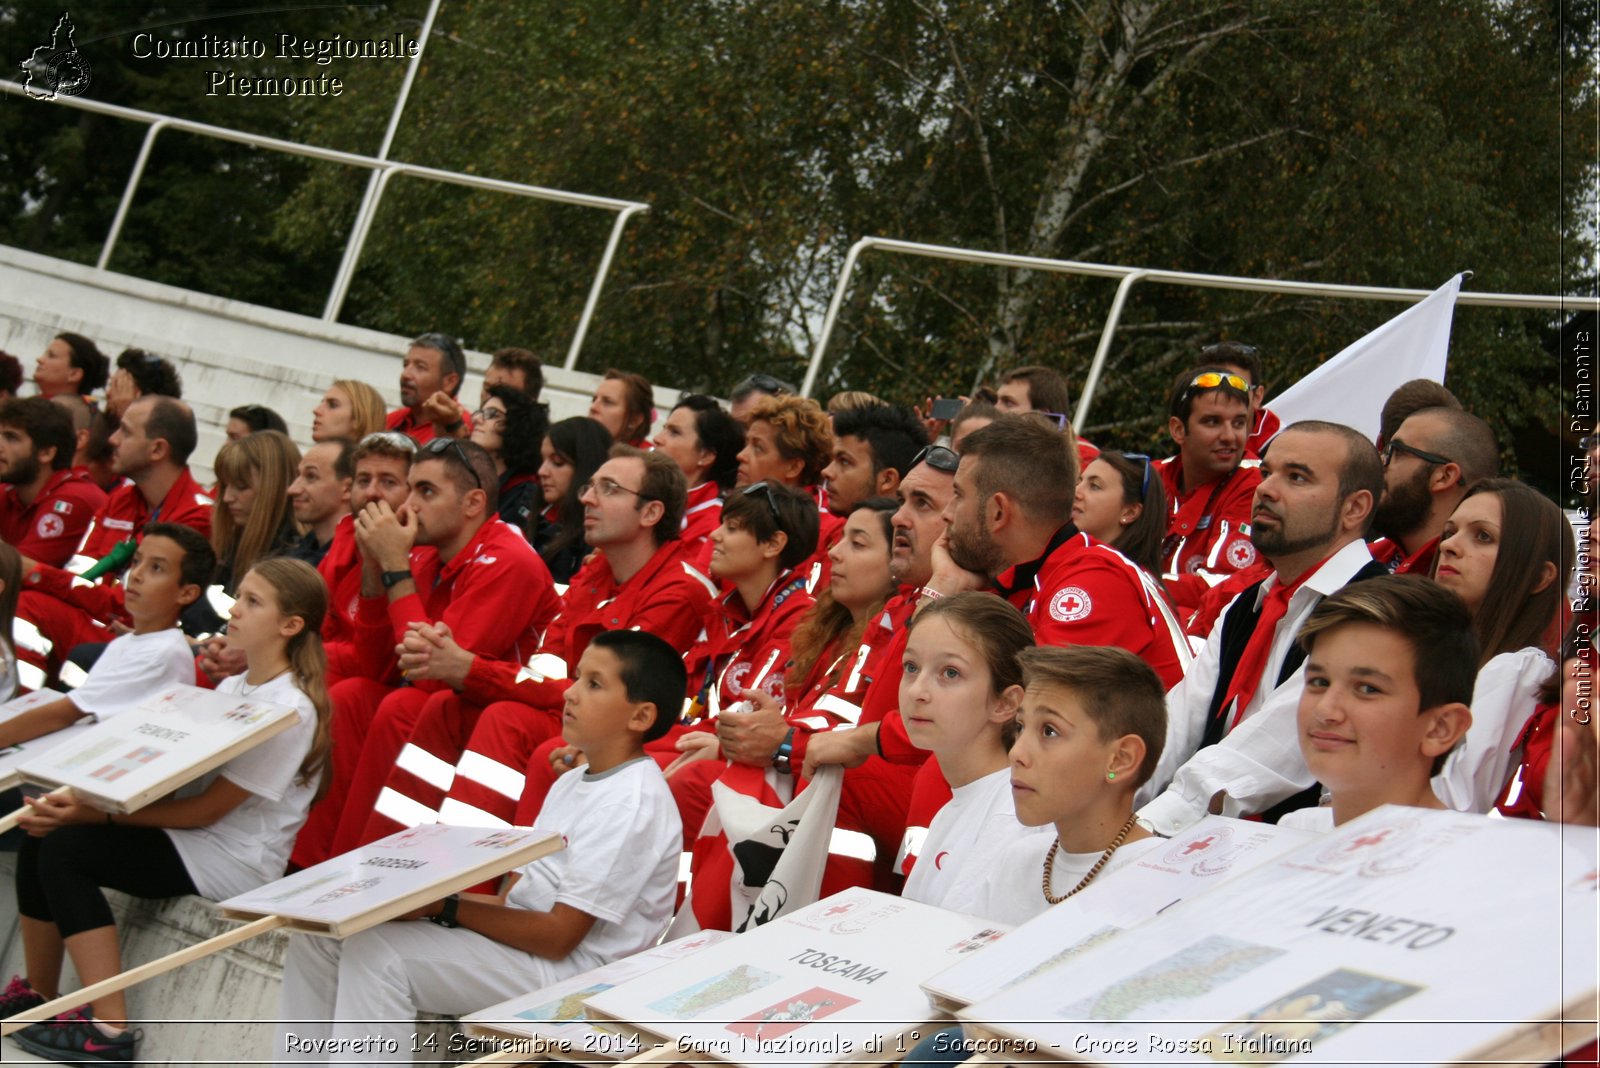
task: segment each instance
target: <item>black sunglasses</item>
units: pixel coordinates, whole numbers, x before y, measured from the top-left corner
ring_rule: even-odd
[[[482,490],[483,485],[469,457],[459,440],[452,438],[434,438],[425,444],[420,451],[423,456],[444,458],[453,448],[457,459],[471,477],[475,488]]]
[[[1391,438],[1385,445],[1380,455],[1384,466],[1389,466],[1395,451],[1403,452],[1416,457],[1430,464],[1437,465],[1453,463],[1454,461],[1444,456],[1415,448],[1408,445],[1396,438]]]
[[[742,495],[749,496],[762,495],[765,499],[773,518],[782,526],[782,519],[775,500],[772,487],[764,480],[745,487],[741,490]]]
[[[919,451],[908,466],[907,471],[922,463],[926,463],[934,469],[945,473],[954,474],[959,466],[960,457],[958,453],[947,447],[939,445],[929,445]]]

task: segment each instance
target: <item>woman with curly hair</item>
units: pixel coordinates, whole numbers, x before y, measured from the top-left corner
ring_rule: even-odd
[[[501,519],[523,531],[531,539],[537,530],[539,513],[543,510],[543,496],[537,472],[542,461],[540,446],[548,427],[547,408],[525,392],[503,385],[488,387],[482,407],[472,417],[471,440],[490,455],[500,476],[498,513]]]

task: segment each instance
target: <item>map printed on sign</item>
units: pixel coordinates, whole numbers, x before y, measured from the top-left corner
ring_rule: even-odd
[[[525,995],[501,1003],[463,1018],[469,1034],[489,1039],[534,1040],[547,1055],[616,1060],[639,1053],[644,1048],[637,1034],[622,1035],[590,1022],[586,1008],[588,998],[732,937],[729,932],[701,931],[602,966]]]
[[[1043,1054],[1099,1063],[1441,1063],[1504,1059],[1537,1063],[1555,1059],[1562,1043],[1552,1019],[1594,1019],[1597,925],[1595,830],[1387,805],[1200,893],[1074,959],[1072,966],[1040,974],[960,1011],[965,1028],[977,1037],[1028,1041]]]
[[[73,738],[23,760],[17,772],[29,780],[56,786],[69,785],[80,800],[110,812],[131,812],[193,780],[297,723],[298,712],[290,707],[181,684],[162,691],[134,708],[88,728]]]
[[[701,951],[686,960],[589,997],[589,1015],[616,1021],[667,1040],[676,1050],[749,1065],[822,1065],[866,1059],[892,1060],[916,1041],[909,1033],[927,1034],[933,1014],[917,983],[988,944],[1005,931],[1005,926],[864,889],[848,890]]]
[[[559,833],[517,828],[476,828],[431,824],[405,830],[220,903],[219,908],[226,918],[254,920],[271,914],[291,919],[290,929],[341,938],[525,865],[563,847]]]
[[[933,1004],[951,1011],[991,996],[1030,977],[1065,964],[1130,927],[1148,920],[1187,896],[1202,893],[1311,839],[1311,834],[1267,824],[1209,815],[1192,827],[1125,866],[1102,875],[1085,890],[1016,928],[1015,935],[961,961],[923,985]]]

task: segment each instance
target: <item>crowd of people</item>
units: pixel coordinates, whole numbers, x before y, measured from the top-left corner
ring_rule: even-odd
[[[737,383],[728,404],[691,392],[662,414],[641,375],[607,370],[584,417],[550,422],[539,359],[521,347],[495,351],[474,409],[460,398],[468,361],[455,338],[424,333],[402,354],[395,411],[368,382],[334,380],[315,408],[304,449],[268,407],[234,408],[207,487],[190,472],[198,432],[175,366],[139,349],[109,360],[88,337],[62,333],[36,361],[34,394],[0,402],[0,698],[50,686],[62,696],[0,723],[0,748],[117,711],[177,681],[292,705],[299,727],[229,762],[196,789],[115,818],[65,797],[31,799],[16,875],[27,971],[0,994],[0,1017],[57,997],[66,956],[85,985],[122,968],[105,886],[144,896],[230,896],[424,822],[549,827],[568,847],[497,884],[442,900],[347,940],[294,939],[286,966],[283,1017],[330,1049],[392,1032],[405,1050],[416,1012],[466,1013],[653,945],[671,918],[733,932],[759,922],[733,886],[760,887],[771,866],[742,864],[714,811],[727,790],[781,809],[831,767],[840,785],[821,893],[861,885],[1017,924],[1211,813],[1327,829],[1386,803],[1597,823],[1592,698],[1596,523],[1575,537],[1563,510],[1528,484],[1499,476],[1500,442],[1439,383],[1417,380],[1384,399],[1378,442],[1332,420],[1282,424],[1265,404],[1265,365],[1254,347],[1230,340],[1204,348],[1166,391],[1167,459],[1077,439],[1064,377],[1046,366],[1013,368],[946,418],[855,392],[818,404],[767,373]],[[138,1038],[119,993],[16,1033],[22,1046],[53,1059],[132,1060]]]

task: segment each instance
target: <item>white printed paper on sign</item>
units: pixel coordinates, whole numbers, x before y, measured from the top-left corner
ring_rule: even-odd
[[[895,1060],[915,1043],[909,1032],[929,1033],[925,1023],[935,1016],[918,984],[966,954],[977,951],[1003,935],[1007,926],[855,887],[698,952],[689,959],[590,997],[587,1004],[591,1018],[614,1020],[717,1059],[749,1065],[825,1065],[866,1059]]]
[[[294,708],[180,684],[163,690],[134,708],[90,727],[77,738],[23,761],[18,772],[27,779],[55,786],[68,785],[80,800],[109,812],[133,812],[292,726],[299,717]]]
[[[1013,936],[961,961],[923,985],[932,1003],[950,1011],[992,996],[1039,973],[1062,966],[1110,938],[1157,915],[1184,898],[1209,891],[1313,837],[1308,833],[1268,824],[1209,815],[1187,830],[1141,856],[1137,861],[1102,875],[1086,889],[1016,928]]]
[[[218,904],[223,917],[251,921],[271,914],[288,918],[290,930],[342,938],[513,870],[564,847],[560,833],[520,828],[479,828],[432,824],[407,829]]]
[[[1547,1062],[1557,1058],[1562,1046],[1592,1039],[1596,992],[1596,831],[1389,805],[1315,838],[1086,952],[1067,967],[1043,973],[959,1013],[969,1032],[1033,1043],[1040,1053],[1103,1063],[1253,1063],[1446,1064],[1481,1061]],[[1591,1021],[1585,1034],[1552,1025],[1561,1018]]]
[[[20,770],[23,764],[37,759],[60,744],[74,739],[94,725],[91,719],[86,718],[64,728],[12,746],[0,749],[0,789],[9,789],[26,781]],[[8,721],[25,712],[60,699],[64,695],[54,690],[37,690],[0,705],[0,724]]]
[[[593,996],[732,937],[730,932],[701,931],[663,944],[464,1017],[462,1021],[470,1035],[535,1043],[533,1051],[554,1058],[572,1057],[584,1062],[601,1059],[618,1060],[643,1052],[644,1046],[637,1033],[621,1033],[589,1021],[586,1002]]]

